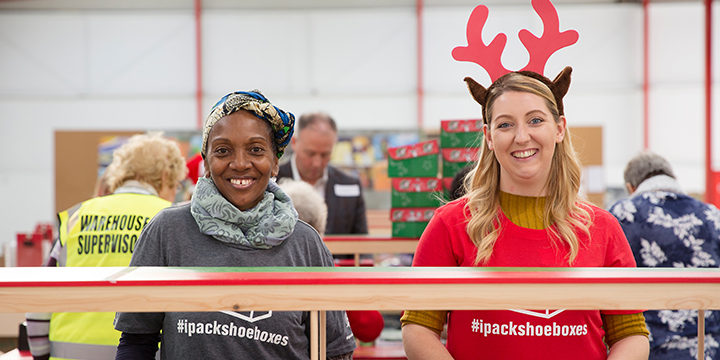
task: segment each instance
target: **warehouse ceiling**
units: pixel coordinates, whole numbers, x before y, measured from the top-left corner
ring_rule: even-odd
[[[80,10],[137,9],[141,10],[156,9],[193,9],[195,0],[0,0],[0,10]],[[412,7],[416,6],[416,0],[260,0],[202,0],[202,8],[207,9],[307,9],[330,8],[360,8],[383,7]],[[472,6],[480,4],[489,5],[523,5],[528,4],[530,0],[423,0],[424,7],[443,6]],[[597,4],[620,3],[641,3],[641,0],[553,0],[553,4]],[[650,0],[654,2],[700,2],[703,0]]]

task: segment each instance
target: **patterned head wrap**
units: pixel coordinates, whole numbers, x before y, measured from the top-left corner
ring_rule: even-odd
[[[203,159],[206,157],[206,150],[209,134],[215,124],[223,117],[231,114],[241,109],[249,111],[259,118],[268,122],[273,130],[274,141],[274,145],[277,149],[277,157],[280,158],[283,154],[285,149],[289,143],[294,131],[295,116],[291,112],[286,112],[270,103],[268,99],[259,90],[255,89],[250,91],[238,91],[226,95],[215,104],[205,122],[203,129],[203,141],[201,151]]]

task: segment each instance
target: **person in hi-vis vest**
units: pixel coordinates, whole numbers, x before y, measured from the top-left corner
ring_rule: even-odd
[[[128,266],[141,231],[153,216],[163,209],[170,206],[175,198],[177,185],[187,174],[185,162],[176,143],[160,134],[147,135],[135,135],[113,153],[113,160],[105,171],[110,195],[96,197],[78,204],[58,214],[58,235],[45,266],[89,267],[110,266]],[[34,359],[114,359],[120,333],[113,328],[114,312],[95,313],[30,313],[26,315],[30,349]]]

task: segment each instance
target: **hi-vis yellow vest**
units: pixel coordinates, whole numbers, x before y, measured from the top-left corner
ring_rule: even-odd
[[[62,250],[58,257],[58,266],[79,267],[128,266],[136,244],[142,230],[149,220],[161,210],[172,204],[156,196],[132,193],[122,193],[91,199],[58,214],[59,220],[59,240],[62,245]],[[113,328],[114,312],[101,313],[54,313],[51,319],[49,337],[51,344],[50,354],[52,359],[114,359],[120,333]]]

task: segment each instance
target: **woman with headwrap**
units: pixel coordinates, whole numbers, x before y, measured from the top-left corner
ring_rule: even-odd
[[[279,160],[293,133],[294,116],[274,106],[257,90],[227,94],[214,106],[204,125],[201,153],[205,161],[205,177],[199,178],[191,202],[162,212],[148,224],[139,241],[130,266],[228,266],[239,267],[278,266],[333,266],[333,259],[317,232],[300,220],[290,200],[271,178],[277,175]],[[237,359],[310,359],[310,317],[308,312],[221,312],[118,313],[115,328],[123,332],[116,359],[154,359],[160,339],[162,359],[232,358]],[[327,312],[327,359],[351,359],[355,345],[344,311]]]

